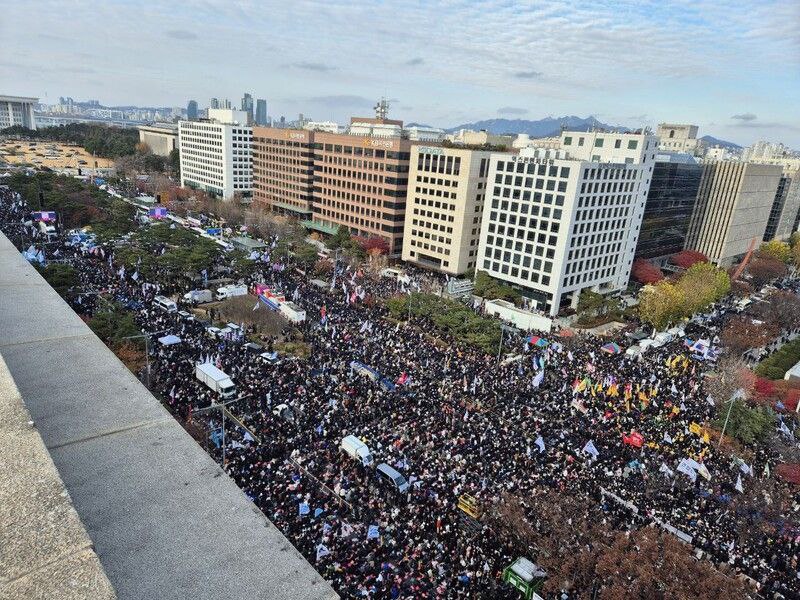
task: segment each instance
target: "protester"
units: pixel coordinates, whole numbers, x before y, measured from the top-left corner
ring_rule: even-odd
[[[706,363],[691,357],[681,340],[650,350],[640,359],[600,349],[608,339],[551,337],[539,346],[511,336],[517,359],[502,363],[435,330],[431,322],[390,323],[378,299],[434,284],[413,271],[410,283],[372,279],[354,269],[339,267],[329,290],[319,289],[268,250],[246,282],[278,287],[309,315],[300,328],[312,354],[306,361],[282,355],[278,364],[267,363],[238,339],[212,339],[202,323],[159,310],[151,303],[155,294],[187,292],[188,286],[167,278],[149,281],[114,262],[114,245],[82,246],[62,238],[50,247],[77,268],[81,287],[72,306],[88,317],[97,312],[100,292],[133,310],[141,330],[151,334],[151,388],[177,417],[210,430],[214,457],[221,461],[224,442],[225,470],[344,598],[517,598],[519,593],[500,582],[503,569],[518,556],[513,545],[467,518],[456,506],[461,494],[470,494],[488,508],[506,491],[524,499],[542,487],[588,498],[633,527],[656,522],[679,532],[708,557],[752,578],[765,598],[800,598],[798,567],[800,536],[788,520],[776,525],[775,533],[742,538],[730,509],[732,497],[759,486],[764,474],[775,467],[775,455],[760,450],[751,464],[732,461],[710,442],[702,425],[711,420],[721,399],[708,396],[703,383]],[[212,361],[235,381],[239,399],[227,406],[245,427],[226,419],[224,436],[217,396],[194,377],[195,365]],[[34,227],[24,225],[30,214],[17,195],[0,189],[0,224],[20,248],[41,243]],[[373,466],[387,462],[405,476],[411,486],[404,495],[379,483]],[[366,467],[340,450],[341,439],[355,434],[370,447],[375,463]],[[727,313],[724,309],[688,333],[712,335]],[[169,332],[181,341],[165,347],[156,340]],[[275,410],[285,403],[293,415]]]

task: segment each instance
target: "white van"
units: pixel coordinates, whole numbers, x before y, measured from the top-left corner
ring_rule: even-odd
[[[362,465],[367,466],[373,464],[373,458],[369,449],[365,443],[357,437],[353,435],[349,435],[342,439],[340,449],[352,458],[360,461]]]
[[[157,307],[167,312],[177,312],[178,308],[176,303],[168,298],[163,296],[156,296],[153,301],[153,304]]]
[[[391,466],[385,463],[382,463],[377,466],[376,470],[378,477],[390,487],[401,493],[405,492],[409,489],[410,485],[404,476]]]

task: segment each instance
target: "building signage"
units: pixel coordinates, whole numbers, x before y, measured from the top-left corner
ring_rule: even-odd
[[[393,140],[388,140],[372,138],[367,138],[363,141],[365,146],[370,146],[378,148],[391,149],[393,148]]]
[[[429,154],[436,155],[443,155],[444,153],[443,148],[433,147],[428,147],[420,146],[419,149],[419,153]]]
[[[289,132],[287,138],[293,140],[304,140],[305,138],[305,134],[303,133],[299,133]]]
[[[554,159],[550,158],[545,158],[524,156],[512,156],[511,158],[512,162],[516,162],[537,164],[554,165]]]

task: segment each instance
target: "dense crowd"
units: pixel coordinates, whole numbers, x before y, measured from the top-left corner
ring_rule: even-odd
[[[404,292],[407,285],[340,267],[331,289],[319,289],[303,275],[265,254],[247,281],[281,289],[306,311],[308,318],[300,328],[312,354],[307,360],[283,356],[273,364],[238,339],[212,339],[203,323],[155,308],[153,296],[187,291],[176,281],[149,282],[115,264],[113,244],[91,248],[69,245],[63,236],[47,244],[48,256],[69,261],[79,272],[81,291],[71,300],[76,310],[89,315],[98,309],[97,293],[114,298],[135,311],[137,324],[151,336],[151,387],[177,417],[209,427],[213,437],[212,451],[220,461],[224,444],[225,470],[343,597],[390,598],[516,598],[519,593],[500,583],[501,571],[519,555],[515,544],[483,529],[457,509],[458,498],[467,493],[489,508],[505,493],[525,499],[545,487],[628,514],[631,527],[654,522],[682,536],[707,557],[751,578],[764,598],[799,598],[800,534],[789,515],[768,534],[743,537],[732,504],[736,496],[759,486],[775,466],[775,457],[760,449],[748,463],[718,452],[703,426],[727,398],[711,398],[704,387],[705,362],[692,357],[680,339],[635,358],[602,350],[608,340],[592,337],[532,339],[511,337],[505,361],[459,344],[420,319],[395,323],[373,299]],[[195,364],[212,361],[235,381],[239,398],[226,406],[244,427],[227,418],[222,439],[222,410],[211,407],[217,396],[194,377]],[[24,250],[42,243],[21,200],[5,189],[0,206],[2,229]],[[406,477],[410,485],[405,494],[379,484],[374,470],[340,451],[340,441],[355,434],[369,446],[377,463],[389,463]],[[713,329],[725,315],[724,308],[702,323],[687,327],[687,337],[713,337]],[[352,365],[365,364],[385,378],[383,385]],[[162,345],[156,340],[167,333],[180,337],[180,344]],[[277,337],[265,342],[269,352]]]

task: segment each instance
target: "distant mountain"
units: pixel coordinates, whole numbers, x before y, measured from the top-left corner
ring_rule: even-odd
[[[727,141],[719,139],[709,135],[706,135],[699,138],[706,143],[708,147],[718,146],[732,150],[741,150],[742,147],[732,142]]]
[[[413,122],[403,125],[406,127],[417,127],[430,128],[431,126],[430,125],[419,123]]]
[[[593,117],[582,118],[577,116],[566,116],[557,118],[549,117],[538,120],[512,119],[492,119],[463,124],[446,130],[451,133],[460,129],[485,130],[494,134],[527,134],[534,138],[555,136],[559,135],[562,127],[571,131],[587,131],[595,127],[601,129],[610,129],[622,131],[630,131],[628,128],[605,124]]]

